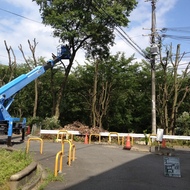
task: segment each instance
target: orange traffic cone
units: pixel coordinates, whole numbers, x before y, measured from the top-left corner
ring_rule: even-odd
[[[166,148],[166,143],[165,139],[162,139],[162,148]]]
[[[29,135],[30,133],[30,125],[29,127],[28,125],[26,134]]]
[[[88,135],[86,133],[85,138],[84,144],[88,144]]]
[[[122,149],[129,150],[131,149],[130,137],[128,134],[125,147]]]

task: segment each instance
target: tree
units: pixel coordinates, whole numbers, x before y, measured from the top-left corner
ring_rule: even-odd
[[[7,83],[11,81],[14,77],[15,71],[17,66],[16,57],[13,50],[11,46],[8,47],[7,42],[4,40],[5,47],[8,55],[8,68],[7,66],[3,66],[2,64],[2,71],[0,75],[0,86],[2,86]],[[13,56],[13,61],[12,59]]]
[[[188,78],[188,70],[190,66],[190,63],[188,63],[185,70],[180,74],[179,75],[178,70],[179,64],[185,54],[180,54],[180,45],[177,45],[176,53],[174,59],[172,57],[172,46],[170,46],[170,49],[166,51],[166,57],[163,58],[161,53],[160,55],[161,65],[160,63],[161,67],[160,77],[158,83],[158,98],[157,96],[158,109],[157,109],[160,120],[161,127],[164,129],[166,134],[173,134],[175,129],[176,117],[178,110],[186,97],[189,90],[188,84],[186,81]],[[171,64],[172,68],[169,68]]]
[[[182,115],[181,115],[176,119],[177,125],[176,129],[175,130],[177,135],[188,135],[186,136],[190,135],[190,116],[188,112],[183,112]]]
[[[117,63],[117,68],[113,74],[115,83],[114,86],[114,90],[111,95],[111,98],[108,112],[106,116],[104,123],[108,123],[108,129],[111,130],[123,132],[141,132],[146,129],[150,132],[151,126],[151,116],[150,112],[151,108],[149,103],[151,96],[150,91],[151,93],[151,86],[150,65],[144,61],[140,63],[132,61],[133,57],[126,59],[125,57],[121,57]]]
[[[24,88],[17,94],[16,95],[12,104],[9,109],[9,112],[16,117],[20,118],[25,117],[31,116],[33,113],[33,106],[32,106],[34,103],[34,84],[32,83],[30,84],[29,84]],[[30,70],[26,64],[19,64],[16,69],[15,72],[14,77],[16,78],[20,76],[25,73],[29,72]]]
[[[33,46],[30,41],[31,40],[28,40],[28,44],[32,54],[32,61],[31,59],[27,59],[25,56],[24,52],[22,48],[22,47],[21,43],[19,47],[18,47],[22,54],[25,61],[27,65],[30,69],[31,71],[35,66],[36,68],[38,64],[39,66],[39,60],[41,59],[37,60],[35,54],[35,53],[37,45],[38,44],[34,38],[33,42]],[[37,116],[38,100],[38,79],[35,79],[34,85],[35,87],[35,97],[33,111],[33,117],[36,117]]]
[[[94,127],[98,126],[101,130],[102,128],[102,122],[103,118],[107,113],[108,108],[110,100],[110,97],[112,89],[112,81],[110,81],[105,68],[105,67],[109,66],[108,67],[109,68],[111,64],[109,65],[109,59],[106,61],[101,63],[101,61],[97,59],[98,60],[95,60],[93,65],[94,67],[94,77],[92,97],[91,111],[92,115],[92,126]],[[99,67],[101,67],[100,69],[99,71]],[[99,82],[99,86],[98,84]]]
[[[43,19],[43,24],[49,25],[53,27],[54,31],[53,33],[55,37],[59,37],[63,43],[67,43],[69,48],[71,52],[71,57],[68,64],[65,68],[65,76],[63,77],[62,84],[57,95],[57,100],[55,114],[56,118],[60,116],[60,104],[63,93],[66,87],[66,83],[75,57],[78,50],[82,48],[86,51],[86,56],[94,56],[93,57],[101,55],[101,57],[107,57],[109,54],[109,46],[113,45],[115,36],[114,35],[114,28],[118,26],[127,26],[129,21],[127,17],[137,4],[136,0],[116,0],[112,1],[108,0],[103,0],[99,1],[93,0],[52,0],[54,1],[46,0],[35,0],[40,7],[41,15]]]
[[[124,54],[119,53],[114,56],[110,56],[108,59],[98,63],[98,70],[97,67],[97,60],[91,61],[82,66],[77,67],[72,75],[72,81],[75,76],[75,82],[72,83],[77,86],[73,86],[74,91],[66,96],[65,102],[71,105],[77,109],[73,117],[80,114],[79,118],[81,122],[85,121],[86,124],[92,126],[97,126],[111,131],[126,132],[134,131],[135,132],[141,132],[146,129],[150,132],[151,124],[151,117],[150,113],[151,107],[149,106],[151,87],[150,66],[146,62],[138,63],[134,63],[134,57],[125,58]],[[70,111],[71,108],[67,107],[67,112],[70,118],[72,113]],[[94,82],[96,85],[96,90],[94,90]],[[73,101],[71,103],[71,96]],[[91,118],[88,121],[87,118]]]

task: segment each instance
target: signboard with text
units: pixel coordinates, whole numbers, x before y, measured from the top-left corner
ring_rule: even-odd
[[[170,177],[181,177],[180,167],[180,163],[179,158],[175,157],[168,157],[164,156],[164,175]]]

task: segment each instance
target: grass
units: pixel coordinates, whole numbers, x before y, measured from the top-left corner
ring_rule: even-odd
[[[1,169],[0,176],[0,190],[7,190],[9,189],[8,184],[9,179],[11,176],[12,175],[22,170],[32,162],[32,159],[30,155],[25,152],[21,151],[9,151],[4,149],[0,149],[0,171]]]
[[[13,151],[7,150],[0,148],[0,190],[9,190],[9,186],[8,183],[11,176],[12,175],[22,170],[30,164],[31,164],[33,160],[31,155],[26,153],[27,152],[19,150],[17,151]],[[63,180],[63,176],[54,177],[54,175],[50,170],[46,169],[47,175],[47,176],[39,185],[38,190],[43,190],[47,185],[49,183],[53,181],[61,181]]]
[[[63,181],[63,176],[62,175],[55,177],[53,173],[48,169],[46,169],[47,175],[47,176],[39,185],[37,189],[40,190],[44,190],[44,189],[50,182],[57,181]]]

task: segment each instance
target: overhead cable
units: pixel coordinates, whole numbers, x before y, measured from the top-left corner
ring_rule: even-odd
[[[188,27],[165,27],[160,30],[160,31],[164,33],[168,31],[179,32],[184,32],[189,33],[190,31],[190,26],[186,26]]]
[[[142,56],[146,59],[148,59],[148,58],[145,52],[131,39],[123,29],[119,26],[118,27],[114,27],[115,29],[122,37],[128,44]],[[106,10],[99,6],[97,2],[95,0],[94,2],[96,5],[96,7],[95,7],[100,14],[103,15],[103,14],[108,16],[112,18],[111,19],[115,22],[115,19],[106,12]],[[99,11],[100,8],[103,11]]]
[[[180,39],[181,40],[190,40],[190,36],[180,36],[174,35],[170,35],[162,34],[164,35],[160,35],[164,38],[170,38],[178,40]]]
[[[43,24],[41,22],[31,19],[16,13],[6,10],[2,8],[0,8],[0,10],[2,10],[3,11],[14,15],[20,17],[31,21],[34,22],[41,24]]]

